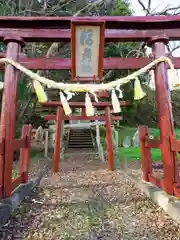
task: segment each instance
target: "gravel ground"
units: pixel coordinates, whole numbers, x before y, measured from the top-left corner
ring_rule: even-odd
[[[67,240],[96,240],[100,239],[109,240],[136,240],[143,239],[156,240],[164,239],[168,240],[173,239],[180,239],[180,226],[168,217],[164,211],[147,198],[135,187],[131,181],[122,174],[121,170],[117,170],[113,172],[108,171],[105,165],[101,164],[95,155],[87,154],[77,154],[75,155],[70,154],[61,167],[62,169],[60,173],[54,174],[50,171],[42,180],[40,185],[32,197],[27,199],[24,203],[13,215],[10,220],[2,230],[2,235],[0,239],[26,239],[39,240],[43,239],[54,240],[58,239]]]

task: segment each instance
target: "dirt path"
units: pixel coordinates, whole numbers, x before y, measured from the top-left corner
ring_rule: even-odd
[[[60,173],[52,175],[50,171],[42,180],[40,186],[37,190],[38,194],[31,198],[26,200],[9,222],[4,228],[3,234],[0,239],[13,239],[54,240],[58,239],[67,240],[95,240],[99,239],[110,240],[116,240],[147,239],[151,240],[170,239],[180,239],[180,226],[172,221],[161,209],[140,193],[130,181],[123,176],[120,170],[109,172],[104,165],[101,164],[95,155],[85,154],[77,154],[73,155],[69,155],[69,159],[65,160]]]

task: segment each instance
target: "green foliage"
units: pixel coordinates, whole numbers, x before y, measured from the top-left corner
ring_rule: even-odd
[[[24,76],[24,78],[19,80],[18,82],[18,86],[17,91],[18,100],[22,102],[26,102],[28,100],[29,96],[29,89],[28,85],[29,81],[27,76]]]
[[[67,4],[63,4],[62,1],[55,0],[49,1],[46,8],[43,2],[39,3],[38,1],[24,0],[17,1],[11,0],[7,1],[3,0],[0,0],[0,15],[3,16],[13,15],[16,16],[39,16],[43,15],[50,16],[59,16],[72,15],[78,10],[84,7],[82,4],[86,5],[86,1],[82,2],[80,6],[76,4],[72,1],[67,1]],[[123,0],[116,0],[112,8],[108,8],[106,9],[105,5],[98,5],[97,7],[90,10],[91,16],[98,12],[99,15],[119,16],[134,15],[130,5],[129,1]],[[113,43],[105,44],[104,57],[127,57],[134,56],[136,48],[139,47],[137,43],[131,42],[133,43]],[[28,43],[25,50],[26,54],[30,57],[38,57],[46,55],[51,44],[52,43]],[[24,80],[18,81],[18,100],[21,105],[25,104],[29,97],[28,78],[24,76]],[[129,101],[130,107],[123,109],[124,116],[131,113],[133,109],[132,105],[133,101],[133,87],[131,83],[127,84],[123,87],[124,95],[124,99]],[[64,80],[67,81],[70,77],[70,71],[48,71],[41,73],[44,75],[56,81]],[[66,44],[67,45],[61,45],[60,43],[59,48],[52,55],[59,57],[70,57],[70,46]],[[125,76],[131,71],[114,71],[113,76],[109,81],[119,77]],[[5,47],[2,43],[0,46],[0,51],[5,51]],[[89,11],[88,9],[80,15],[89,15]],[[80,1],[75,1],[79,4]]]
[[[134,42],[130,42],[126,43],[111,43],[105,44],[104,55],[106,57],[120,57],[122,58],[133,57],[137,56],[137,52],[140,58],[141,55],[144,54],[137,51],[138,48],[139,50],[139,44]],[[136,112],[137,104],[134,100],[134,90],[133,81],[131,81],[131,82],[124,85],[120,88],[123,90],[123,99],[127,101],[128,101],[129,105],[128,107],[122,109],[123,113],[123,121],[121,121],[121,124],[125,125],[129,125],[131,121],[128,121],[133,117]],[[132,8],[131,10],[129,1],[119,0],[117,0],[112,10],[109,10],[109,15],[114,16],[131,16],[133,13]],[[117,71],[113,71],[113,76],[112,74],[110,78],[105,81],[112,81],[112,80],[126,76],[132,72],[133,71],[123,70],[125,71],[119,70],[115,70]],[[144,77],[142,80],[144,81]]]
[[[133,14],[133,12],[130,8],[130,4],[129,1],[123,0],[116,0],[116,3],[113,9],[111,11],[110,9],[110,14],[108,15],[117,16],[126,16],[130,15],[129,16]]]

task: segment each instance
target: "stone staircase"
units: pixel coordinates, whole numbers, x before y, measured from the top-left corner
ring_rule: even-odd
[[[93,149],[93,141],[91,131],[91,129],[71,129],[70,131],[68,145],[68,149]]]

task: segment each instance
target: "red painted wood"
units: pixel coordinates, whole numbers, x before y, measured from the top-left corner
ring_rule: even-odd
[[[145,146],[145,147],[154,148],[160,148],[160,140],[154,139],[146,139]]]
[[[1,121],[0,136],[0,142],[1,140],[0,149],[0,198],[4,197],[3,196],[3,189],[4,183],[3,179],[4,173],[4,164],[5,148],[5,141],[3,137],[5,136],[4,133],[5,135],[4,126],[6,125],[2,125],[3,121]],[[2,111],[1,114],[1,120],[3,116],[3,115]]]
[[[3,140],[2,141],[1,143],[0,141],[0,155],[3,155],[4,154],[5,144]],[[0,170],[1,170],[1,169],[0,168]]]
[[[59,101],[48,101],[44,103],[41,103],[42,107],[43,106],[53,107],[62,106],[61,102]],[[98,107],[102,108],[101,107],[105,108],[107,106],[111,107],[112,105],[112,103],[110,102],[92,102],[92,104],[94,107]],[[85,107],[85,102],[69,102],[69,106],[72,107],[78,107],[76,108],[80,107],[79,108]],[[129,104],[125,101],[120,101],[120,105],[123,106],[125,106]]]
[[[86,114],[86,108],[84,108],[86,107],[82,108],[82,116],[87,117]],[[71,117],[72,117],[72,116],[71,115]]]
[[[54,172],[58,172],[59,170],[60,152],[61,146],[60,147],[61,142],[61,138],[62,124],[63,114],[64,116],[63,112],[63,108],[59,106],[57,109],[57,114],[56,127],[56,131],[54,147],[53,165],[53,170]]]
[[[88,117],[84,116],[86,117],[82,116],[71,116],[73,117],[69,116],[65,116],[64,115],[63,120],[90,120],[94,121],[96,120],[101,121],[105,121],[106,117],[104,116],[94,116]],[[111,121],[115,121],[124,119],[121,117],[123,116],[112,116],[111,114]]]
[[[25,56],[20,56],[19,61],[20,64],[29,69],[36,70],[53,70],[66,69],[70,69],[70,59],[66,58],[49,58],[45,57],[35,58],[29,58]],[[145,66],[151,62],[151,58],[142,57],[144,58],[104,58],[103,67],[104,70],[117,69],[133,69],[135,70],[141,68]],[[180,57],[173,57],[175,58],[170,58],[172,61],[176,69],[180,68]],[[0,58],[4,57],[6,53],[0,53]],[[0,65],[0,68],[1,72],[4,68],[4,65]],[[104,93],[105,92],[100,93],[103,95]],[[90,81],[89,78],[88,81]],[[168,67],[169,69],[169,64]]]
[[[160,134],[161,150],[163,164],[164,174],[164,183],[165,191],[169,194],[173,194],[173,183],[175,182],[176,176],[175,178],[176,173],[175,168],[176,155],[174,151],[173,153],[170,148],[170,137],[174,134],[174,130],[172,112],[170,93],[168,82],[167,72],[167,68],[165,63],[161,63],[156,67],[155,71],[156,98],[158,117],[158,122],[160,130]],[[162,41],[161,42],[157,42],[153,43],[153,52],[156,58],[165,55],[165,44],[162,39]],[[166,42],[166,37],[165,40]]]
[[[5,129],[5,151],[4,172],[4,190],[3,197],[7,197],[11,195],[12,187],[12,165],[13,157],[14,145],[13,147],[14,141],[15,128],[16,112],[16,98],[17,88],[18,74],[16,70],[13,66],[9,65],[7,65],[5,69],[4,82],[4,90],[3,95],[2,112],[1,121],[4,126],[0,125]],[[15,60],[16,62],[18,59],[18,54],[20,51],[21,47],[19,43],[13,42],[11,42],[7,44],[7,57]]]
[[[96,120],[102,121],[104,120],[105,122],[106,117],[104,116],[93,116],[89,117],[85,116],[65,116],[64,115],[63,120],[91,120],[95,121]],[[56,119],[56,115],[54,114],[50,115],[48,115],[44,116],[44,120],[51,121],[55,121]],[[120,120],[122,120],[122,116],[112,116],[111,114],[111,121]]]
[[[179,184],[175,183],[174,186],[174,196],[177,196],[175,197],[180,198],[180,184],[178,183]]]
[[[18,184],[19,186],[23,181],[23,176],[22,175],[18,175],[15,179],[12,180],[12,192],[17,186],[18,188]]]
[[[71,43],[70,41],[71,45],[71,76],[72,80],[74,80],[76,76],[76,64],[75,66],[76,62],[76,30],[74,25],[71,21],[71,26],[70,37],[71,41],[70,39]]]
[[[170,139],[171,149],[171,151],[180,152],[180,140],[172,139]]]
[[[20,63],[29,69],[35,69],[33,70],[39,69],[46,70],[50,69],[54,70],[63,69],[70,69],[70,59],[46,58],[47,57],[37,58],[33,58],[23,57],[24,56],[20,57]],[[141,58],[104,58],[103,65],[103,69],[107,70],[114,69],[138,69],[144,67],[152,61],[150,58],[143,57]],[[176,69],[180,68],[180,57],[173,57],[175,58],[170,58],[174,65]],[[169,66],[168,64],[168,68],[170,68]]]
[[[176,154],[177,152],[180,153],[179,142],[180,141],[176,140],[176,136],[175,134],[171,136],[170,137],[170,148],[172,152],[173,150]],[[179,168],[178,157],[175,153],[175,163],[174,161],[175,169],[175,181],[176,183],[180,183],[180,179]]]
[[[146,141],[146,137],[148,137],[148,127],[146,126],[139,126],[138,128],[139,140],[140,144],[141,158],[141,164],[143,179],[144,181],[149,182],[149,174],[152,174],[152,159],[151,152],[150,148],[145,146]]]
[[[49,121],[56,121],[57,119],[56,115],[54,114],[50,114],[52,115],[48,115],[44,116],[44,120]]]
[[[98,75],[100,82],[103,76],[103,66],[104,52],[105,36],[105,24],[104,20],[101,24],[100,33],[100,38],[99,53],[99,59],[98,64],[99,62],[98,71]]]
[[[133,28],[142,29],[165,29],[170,28],[174,29],[179,27],[180,18],[179,14],[174,16],[115,16],[93,17],[14,17],[4,16],[0,17],[0,27],[11,28],[16,27],[25,28],[23,27],[29,28],[33,26],[35,30],[42,27],[48,29],[57,27],[58,28],[70,28],[71,21],[81,21],[89,23],[99,21],[105,21],[106,25],[106,28],[111,28],[116,29],[120,28],[135,29]]]
[[[110,97],[110,93],[108,91],[104,91],[102,92],[96,93],[97,98],[109,98]]]
[[[20,148],[20,160],[19,175],[22,175],[22,183],[26,183],[28,180],[28,172],[30,157],[30,148],[31,142],[32,126],[30,125],[24,125],[22,129],[21,137],[23,140],[23,142],[25,138],[26,142],[25,140],[25,146]]]
[[[42,29],[38,29],[32,28],[31,24],[31,28],[27,28],[27,26],[21,29],[22,28],[6,28],[0,27],[0,41],[2,41],[4,37],[8,36],[9,34],[11,35],[15,35],[22,38],[27,42],[70,42],[70,31],[66,29],[44,29],[43,25]],[[161,34],[162,35],[164,34],[168,36],[170,40],[179,40],[180,36],[180,29],[178,28],[174,29],[168,28],[170,29],[153,29],[147,30],[131,29],[129,30],[125,28],[120,30],[116,29],[117,30],[112,30],[106,29],[105,32],[105,42],[130,42],[135,41],[137,42],[146,41],[150,38],[157,35]]]
[[[164,186],[163,182],[164,181],[160,179],[152,175],[153,174],[148,174],[149,180],[153,185],[155,185],[160,188],[163,189],[163,184]]]
[[[52,58],[54,57],[49,58],[45,57],[35,58],[29,58],[25,56],[21,56],[19,60],[19,63],[23,65],[25,67],[29,69],[35,70],[37,69],[42,70],[46,70],[50,69],[51,70],[66,69],[70,69],[70,59],[66,58]],[[147,58],[105,58],[103,62],[103,69],[107,70],[114,69],[136,69],[141,68],[145,66],[151,62],[151,59]],[[176,68],[180,67],[180,58],[173,58],[173,64],[174,62]],[[4,65],[0,65],[0,69],[2,70],[4,69]],[[5,53],[1,54],[0,53],[0,57],[4,57]],[[87,80],[90,81],[89,77]]]
[[[108,107],[106,107],[106,113],[105,111],[106,119],[106,144],[108,156],[108,169],[112,171],[114,170],[114,158],[113,149],[112,136],[111,121],[111,117],[110,108]]]
[[[19,148],[24,148],[26,145],[26,139],[24,138],[22,139],[15,139],[14,141],[14,145],[13,143],[14,147],[14,150],[21,149]]]

